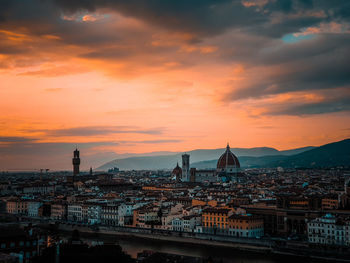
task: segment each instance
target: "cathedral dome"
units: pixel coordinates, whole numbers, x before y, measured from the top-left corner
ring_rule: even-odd
[[[182,172],[182,168],[180,167],[179,166],[177,162],[177,166],[173,169],[172,174],[176,174],[174,175],[180,174],[181,176]]]
[[[240,164],[238,158],[232,153],[228,144],[225,152],[221,156],[218,160],[217,165],[217,169],[220,170],[230,168],[240,168]]]

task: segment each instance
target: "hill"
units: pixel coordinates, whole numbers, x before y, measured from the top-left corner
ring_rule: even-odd
[[[118,167],[123,170],[139,170],[143,169],[147,170],[158,169],[171,169],[175,166],[177,162],[181,163],[181,155],[184,153],[175,153],[173,154],[165,154],[153,156],[136,156],[125,158],[119,158],[106,163],[96,169],[99,170],[107,170],[113,167]],[[248,166],[246,167],[252,167],[249,163],[251,162],[263,165],[266,158],[270,160],[276,160],[273,156],[286,156],[297,153],[303,152],[310,149],[315,148],[310,146],[306,147],[283,151],[279,151],[273,148],[267,147],[245,148],[230,148],[240,159],[245,160]],[[190,160],[192,164],[204,161],[211,160],[216,161],[225,150],[225,148],[220,148],[218,149],[198,149],[187,152],[190,156]],[[263,159],[259,158],[263,156],[265,157]],[[279,157],[276,158],[279,160]],[[190,165],[194,167],[196,166]]]
[[[341,141],[327,144],[295,155],[289,156],[286,158],[269,162],[266,165],[269,167],[279,167],[277,166],[286,167],[294,167],[317,168],[323,168],[343,166],[350,166],[350,139],[346,139]]]
[[[328,144],[318,147],[310,149],[306,151],[288,156],[286,155],[264,156],[257,157],[247,156],[238,157],[242,168],[272,168],[276,167],[293,168],[326,168],[344,166],[350,166],[350,138],[345,140]],[[213,160],[197,162],[191,164],[192,167],[196,167],[198,169],[212,169],[216,167],[217,159],[213,159]],[[291,150],[290,154],[297,151]],[[309,149],[307,147],[303,149]]]

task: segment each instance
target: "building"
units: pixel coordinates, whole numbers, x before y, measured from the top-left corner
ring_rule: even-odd
[[[28,213],[28,201],[20,199],[21,198],[13,198],[6,201],[6,212],[10,214],[27,215]]]
[[[228,224],[228,218],[233,214],[233,210],[232,209],[220,208],[208,208],[202,211],[202,220],[203,232],[207,233],[220,234],[227,234]]]
[[[119,226],[132,225],[133,223],[133,210],[138,207],[142,205],[141,204],[127,203],[122,203],[118,208],[118,224]]]
[[[83,208],[81,204],[69,204],[67,208],[67,217],[68,221],[77,222],[82,222],[83,220]]]
[[[172,219],[171,224],[172,225],[171,229],[174,231],[183,232],[184,230],[184,221],[182,217],[183,216],[178,216],[180,217],[176,217]]]
[[[262,217],[257,216],[249,214],[233,214],[235,215],[231,215],[228,219],[228,234],[232,236],[241,237],[252,238],[256,238],[264,236],[264,222]]]
[[[77,148],[74,152],[73,159],[72,158],[73,170],[73,176],[79,175],[80,170],[79,172],[80,161],[79,152]]]
[[[350,209],[350,174],[345,174],[344,177],[344,193],[340,196],[341,206],[344,209]]]
[[[182,182],[192,182],[205,183],[224,182],[228,182],[230,181],[238,183],[244,182],[244,175],[241,170],[239,161],[237,157],[232,153],[230,149],[229,144],[227,144],[226,151],[222,154],[218,160],[216,169],[204,169],[198,170],[195,168],[190,168],[190,163],[189,158],[191,157],[187,154],[182,155],[182,169],[177,165],[174,169],[172,173],[177,179],[181,173],[182,177]]]
[[[182,157],[182,181],[185,182],[189,182],[190,180],[190,155],[186,154],[183,154]]]
[[[143,207],[139,209],[137,215],[138,215],[136,227],[146,228],[150,228],[155,225],[161,225],[161,222],[159,216],[158,209],[155,209],[155,207]]]
[[[186,232],[194,232],[194,231],[196,227],[197,226],[201,225],[201,216],[199,215],[187,215],[189,216],[185,216],[181,219],[183,219],[183,231]]]
[[[346,219],[338,218],[331,214],[326,214],[325,216],[315,219],[307,223],[308,231],[308,241],[313,244],[325,245],[350,246],[350,220]]]
[[[338,209],[339,207],[339,203],[338,196],[336,195],[329,195],[324,197],[323,197],[321,202],[322,208],[322,210],[331,210]]]
[[[56,186],[45,183],[30,183],[32,184],[27,184],[23,186],[22,191],[23,194],[36,194],[47,195],[52,193],[55,191],[55,187]]]
[[[39,215],[39,209],[42,205],[42,202],[33,200],[29,200],[31,201],[28,201],[27,206],[28,212],[28,216],[33,217],[38,217]]]
[[[217,174],[215,170],[203,169],[205,170],[198,170],[195,168],[191,168],[191,179],[190,181],[202,183],[206,182],[210,183],[215,182],[219,181],[218,180]]]
[[[178,162],[176,166],[173,170],[172,173],[172,177],[177,181],[181,181],[182,177],[182,170],[180,166],[179,168]]]
[[[87,223],[90,225],[100,224],[101,222],[101,217],[102,209],[100,204],[96,204],[92,203],[87,205]]]
[[[61,202],[51,203],[51,219],[58,220],[63,220],[67,219],[67,205],[65,203]]]
[[[241,170],[239,161],[237,157],[231,152],[229,144],[227,144],[226,151],[222,154],[218,160],[217,165],[217,176],[222,179],[221,180],[221,181],[226,182],[230,181],[238,183],[243,182],[244,178],[244,176]]]
[[[110,204],[112,205],[106,204],[108,205],[103,205],[101,209],[101,222],[103,225],[112,226],[117,226],[118,224],[118,205]]]

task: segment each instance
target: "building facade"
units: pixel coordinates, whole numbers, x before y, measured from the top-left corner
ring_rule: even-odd
[[[331,214],[326,214],[325,216],[318,218],[308,222],[308,241],[313,244],[327,245],[348,246],[350,245],[350,219],[343,219],[337,218]]]

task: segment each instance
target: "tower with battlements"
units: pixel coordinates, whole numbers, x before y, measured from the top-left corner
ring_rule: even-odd
[[[79,152],[77,148],[74,152],[73,159],[72,158],[73,170],[73,176],[75,176],[79,174],[80,161]]]

